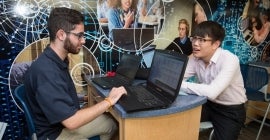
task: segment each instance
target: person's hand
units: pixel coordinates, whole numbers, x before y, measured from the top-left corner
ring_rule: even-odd
[[[125,22],[125,27],[127,28],[131,25],[134,20],[134,11],[130,10],[125,16],[124,18]]]
[[[147,4],[147,0],[142,0],[143,4],[146,5]]]
[[[147,0],[142,0],[141,10],[140,8],[141,12],[140,10],[140,15],[144,17],[145,16],[147,15]]]
[[[108,97],[112,104],[113,105],[118,101],[123,94],[127,94],[127,92],[123,86],[119,87],[115,88],[117,87],[112,88],[112,90],[111,90]]]

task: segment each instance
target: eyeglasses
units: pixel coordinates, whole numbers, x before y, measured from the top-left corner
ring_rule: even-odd
[[[195,43],[197,40],[199,44],[202,44],[208,41],[212,41],[212,39],[208,39],[200,37],[194,36],[196,37],[190,37],[191,42],[194,43]]]
[[[75,35],[76,36],[77,36],[79,40],[84,39],[85,39],[84,32],[77,33],[71,32],[66,32],[66,33]]]
[[[184,28],[178,27],[178,30],[186,30],[186,28]]]

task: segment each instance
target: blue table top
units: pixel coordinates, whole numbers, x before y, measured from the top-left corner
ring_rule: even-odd
[[[114,104],[113,108],[118,114],[121,118],[141,118],[157,116],[167,115],[175,113],[181,112],[194,108],[203,104],[206,103],[207,99],[206,97],[194,95],[178,95],[178,96],[174,102],[170,107],[164,109],[160,109],[144,111],[140,111],[136,112],[128,113],[118,104]],[[105,90],[100,87],[97,85],[91,82],[91,83],[101,97],[107,97],[109,93],[110,90]]]

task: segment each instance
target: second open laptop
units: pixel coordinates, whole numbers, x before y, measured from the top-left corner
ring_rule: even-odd
[[[171,105],[175,100],[178,96],[186,67],[188,59],[188,56],[171,51],[165,50],[155,50],[153,58],[149,75],[147,79],[146,86],[141,85],[133,86],[125,86],[127,91],[127,95],[123,95],[118,102],[123,108],[127,112],[131,112],[144,110],[155,109],[165,108]]]
[[[153,42],[154,38],[154,28],[115,28],[113,30],[112,28],[113,40],[114,44],[123,49],[132,51],[134,50],[145,49]]]
[[[111,77],[100,77],[92,78],[91,81],[104,89],[110,89],[113,87],[117,87],[127,85],[131,85],[134,79],[138,69],[141,62],[141,56],[137,56],[132,54],[128,54],[124,53],[121,57],[118,67],[117,67],[115,76]]]

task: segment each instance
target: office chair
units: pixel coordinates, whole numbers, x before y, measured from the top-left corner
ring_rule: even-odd
[[[25,100],[25,98],[26,94],[24,85],[21,85],[17,87],[16,88],[14,92],[14,95],[15,97],[19,102],[23,110],[25,115],[28,128],[29,134],[29,135],[31,138],[31,140],[37,140],[37,137],[35,128],[32,116],[32,113],[28,106],[28,105]]]
[[[209,129],[212,129],[209,135],[209,140],[212,140],[213,138],[214,131],[212,122],[208,121],[204,122],[202,122],[200,123],[200,127],[199,131],[201,132]]]
[[[244,82],[244,86],[246,90],[246,94],[248,99],[248,101],[257,101],[264,102],[268,103],[267,109],[263,109],[254,105],[248,105],[247,103],[247,106],[257,110],[263,111],[264,113],[263,121],[258,119],[253,117],[247,116],[247,118],[255,121],[261,123],[260,128],[257,134],[256,139],[257,140],[259,139],[262,129],[264,125],[269,126],[270,126],[270,124],[266,123],[265,121],[269,112],[270,104],[270,94],[267,93],[268,78],[268,72],[266,68],[252,65],[245,64],[241,64],[240,67],[241,67],[241,71],[243,78]]]
[[[25,115],[28,128],[29,134],[29,135],[31,138],[31,140],[37,140],[36,130],[35,127],[34,122],[32,117],[32,113],[26,101],[25,96],[26,96],[25,87],[24,85],[21,85],[19,86],[15,89],[14,94],[15,97],[19,102],[23,110]],[[89,138],[89,140],[98,140],[100,139],[99,136],[96,136]]]

